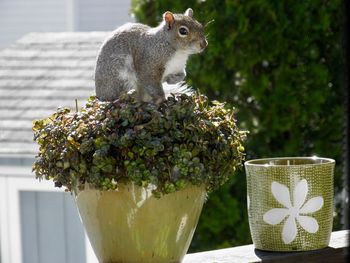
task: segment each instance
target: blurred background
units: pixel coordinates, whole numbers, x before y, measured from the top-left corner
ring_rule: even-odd
[[[0,58],[0,99],[0,140],[7,141],[1,133],[12,107],[5,106],[7,84],[15,77],[6,75],[12,70],[16,70],[16,66],[9,66],[14,56],[10,51],[16,48],[15,41],[30,32],[93,31],[110,31],[126,22],[138,21],[153,26],[161,21],[163,12],[169,10],[175,13],[183,12],[190,6],[194,11],[194,17],[203,24],[210,22],[206,28],[209,44],[204,53],[191,57],[187,66],[187,82],[209,98],[227,102],[229,107],[236,108],[236,117],[240,127],[250,132],[245,145],[247,159],[269,157],[294,156],[320,156],[336,159],[334,231],[349,227],[345,213],[348,203],[347,189],[348,157],[346,113],[347,98],[344,53],[344,11],[343,2],[339,0],[306,0],[302,1],[256,0],[245,1],[235,0],[190,0],[186,1],[164,0],[0,0]],[[241,170],[234,175],[228,183],[210,195],[201,215],[189,252],[217,249],[251,243],[246,206],[245,172]],[[101,39],[93,39],[97,44],[93,47],[87,77],[89,84],[93,85],[93,63]],[[4,231],[6,224],[0,225],[0,244],[2,253],[10,254]],[[11,150],[0,150],[0,164],[8,166],[11,161],[8,156]],[[90,35],[77,35],[86,45]],[[9,203],[2,203],[2,219]],[[86,92],[91,95],[94,91],[92,85]],[[51,105],[53,110],[60,105]]]
[[[209,45],[204,53],[192,57],[187,65],[188,80],[192,85],[210,98],[228,102],[232,106],[236,108],[236,115],[240,128],[250,131],[245,146],[248,159],[268,157],[295,156],[321,156],[335,159],[337,164],[335,175],[336,211],[334,215],[334,231],[344,228],[345,221],[343,209],[347,199],[344,181],[347,176],[346,149],[346,132],[345,95],[346,91],[344,69],[344,8],[340,0],[315,0],[295,1],[253,0],[249,1],[229,0],[176,1],[172,0],[152,1],[132,0],[133,11],[137,20],[150,25],[156,25],[164,11],[169,9],[175,12],[183,12],[188,7],[193,8],[195,18],[204,24],[215,20],[206,27]],[[211,195],[203,210],[190,251],[208,250],[251,243],[247,220],[245,174],[243,170],[233,176],[230,182]]]

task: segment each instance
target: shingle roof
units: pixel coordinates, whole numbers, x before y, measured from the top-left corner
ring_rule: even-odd
[[[0,153],[26,153],[33,154],[37,152],[37,146],[33,141],[32,120],[45,117],[54,112],[59,106],[75,108],[75,99],[78,99],[79,105],[83,105],[86,99],[95,93],[93,77],[95,61],[98,49],[108,32],[66,32],[62,33],[32,33],[19,40],[11,47],[0,52]]]

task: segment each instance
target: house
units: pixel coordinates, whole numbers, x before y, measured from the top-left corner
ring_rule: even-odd
[[[33,262],[70,263],[97,262],[88,240],[85,236],[72,196],[57,188],[49,181],[39,182],[31,171],[31,167],[38,149],[33,141],[32,120],[47,117],[55,111],[59,106],[75,108],[75,98],[81,108],[89,96],[94,94],[94,85],[93,76],[95,61],[98,49],[108,32],[67,32],[65,33],[31,33],[22,38],[9,48],[4,50],[0,51],[0,256],[0,262],[5,263]]]

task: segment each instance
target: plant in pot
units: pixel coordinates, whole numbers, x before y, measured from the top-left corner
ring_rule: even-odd
[[[36,142],[41,146],[33,167],[38,179],[53,180],[57,187],[64,187],[73,193],[83,222],[93,248],[100,262],[180,262],[186,253],[191,241],[204,202],[208,193],[216,189],[227,181],[237,168],[241,167],[245,155],[242,143],[247,133],[237,128],[232,109],[225,108],[224,104],[210,101],[203,95],[173,95],[160,105],[137,102],[132,95],[128,94],[113,102],[102,102],[92,96],[80,111],[73,112],[69,109],[59,109],[49,118],[35,121],[33,127]]]

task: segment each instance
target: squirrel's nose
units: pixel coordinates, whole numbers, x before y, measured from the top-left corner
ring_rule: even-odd
[[[207,40],[205,39],[201,41],[200,44],[201,49],[204,49],[208,44]]]

